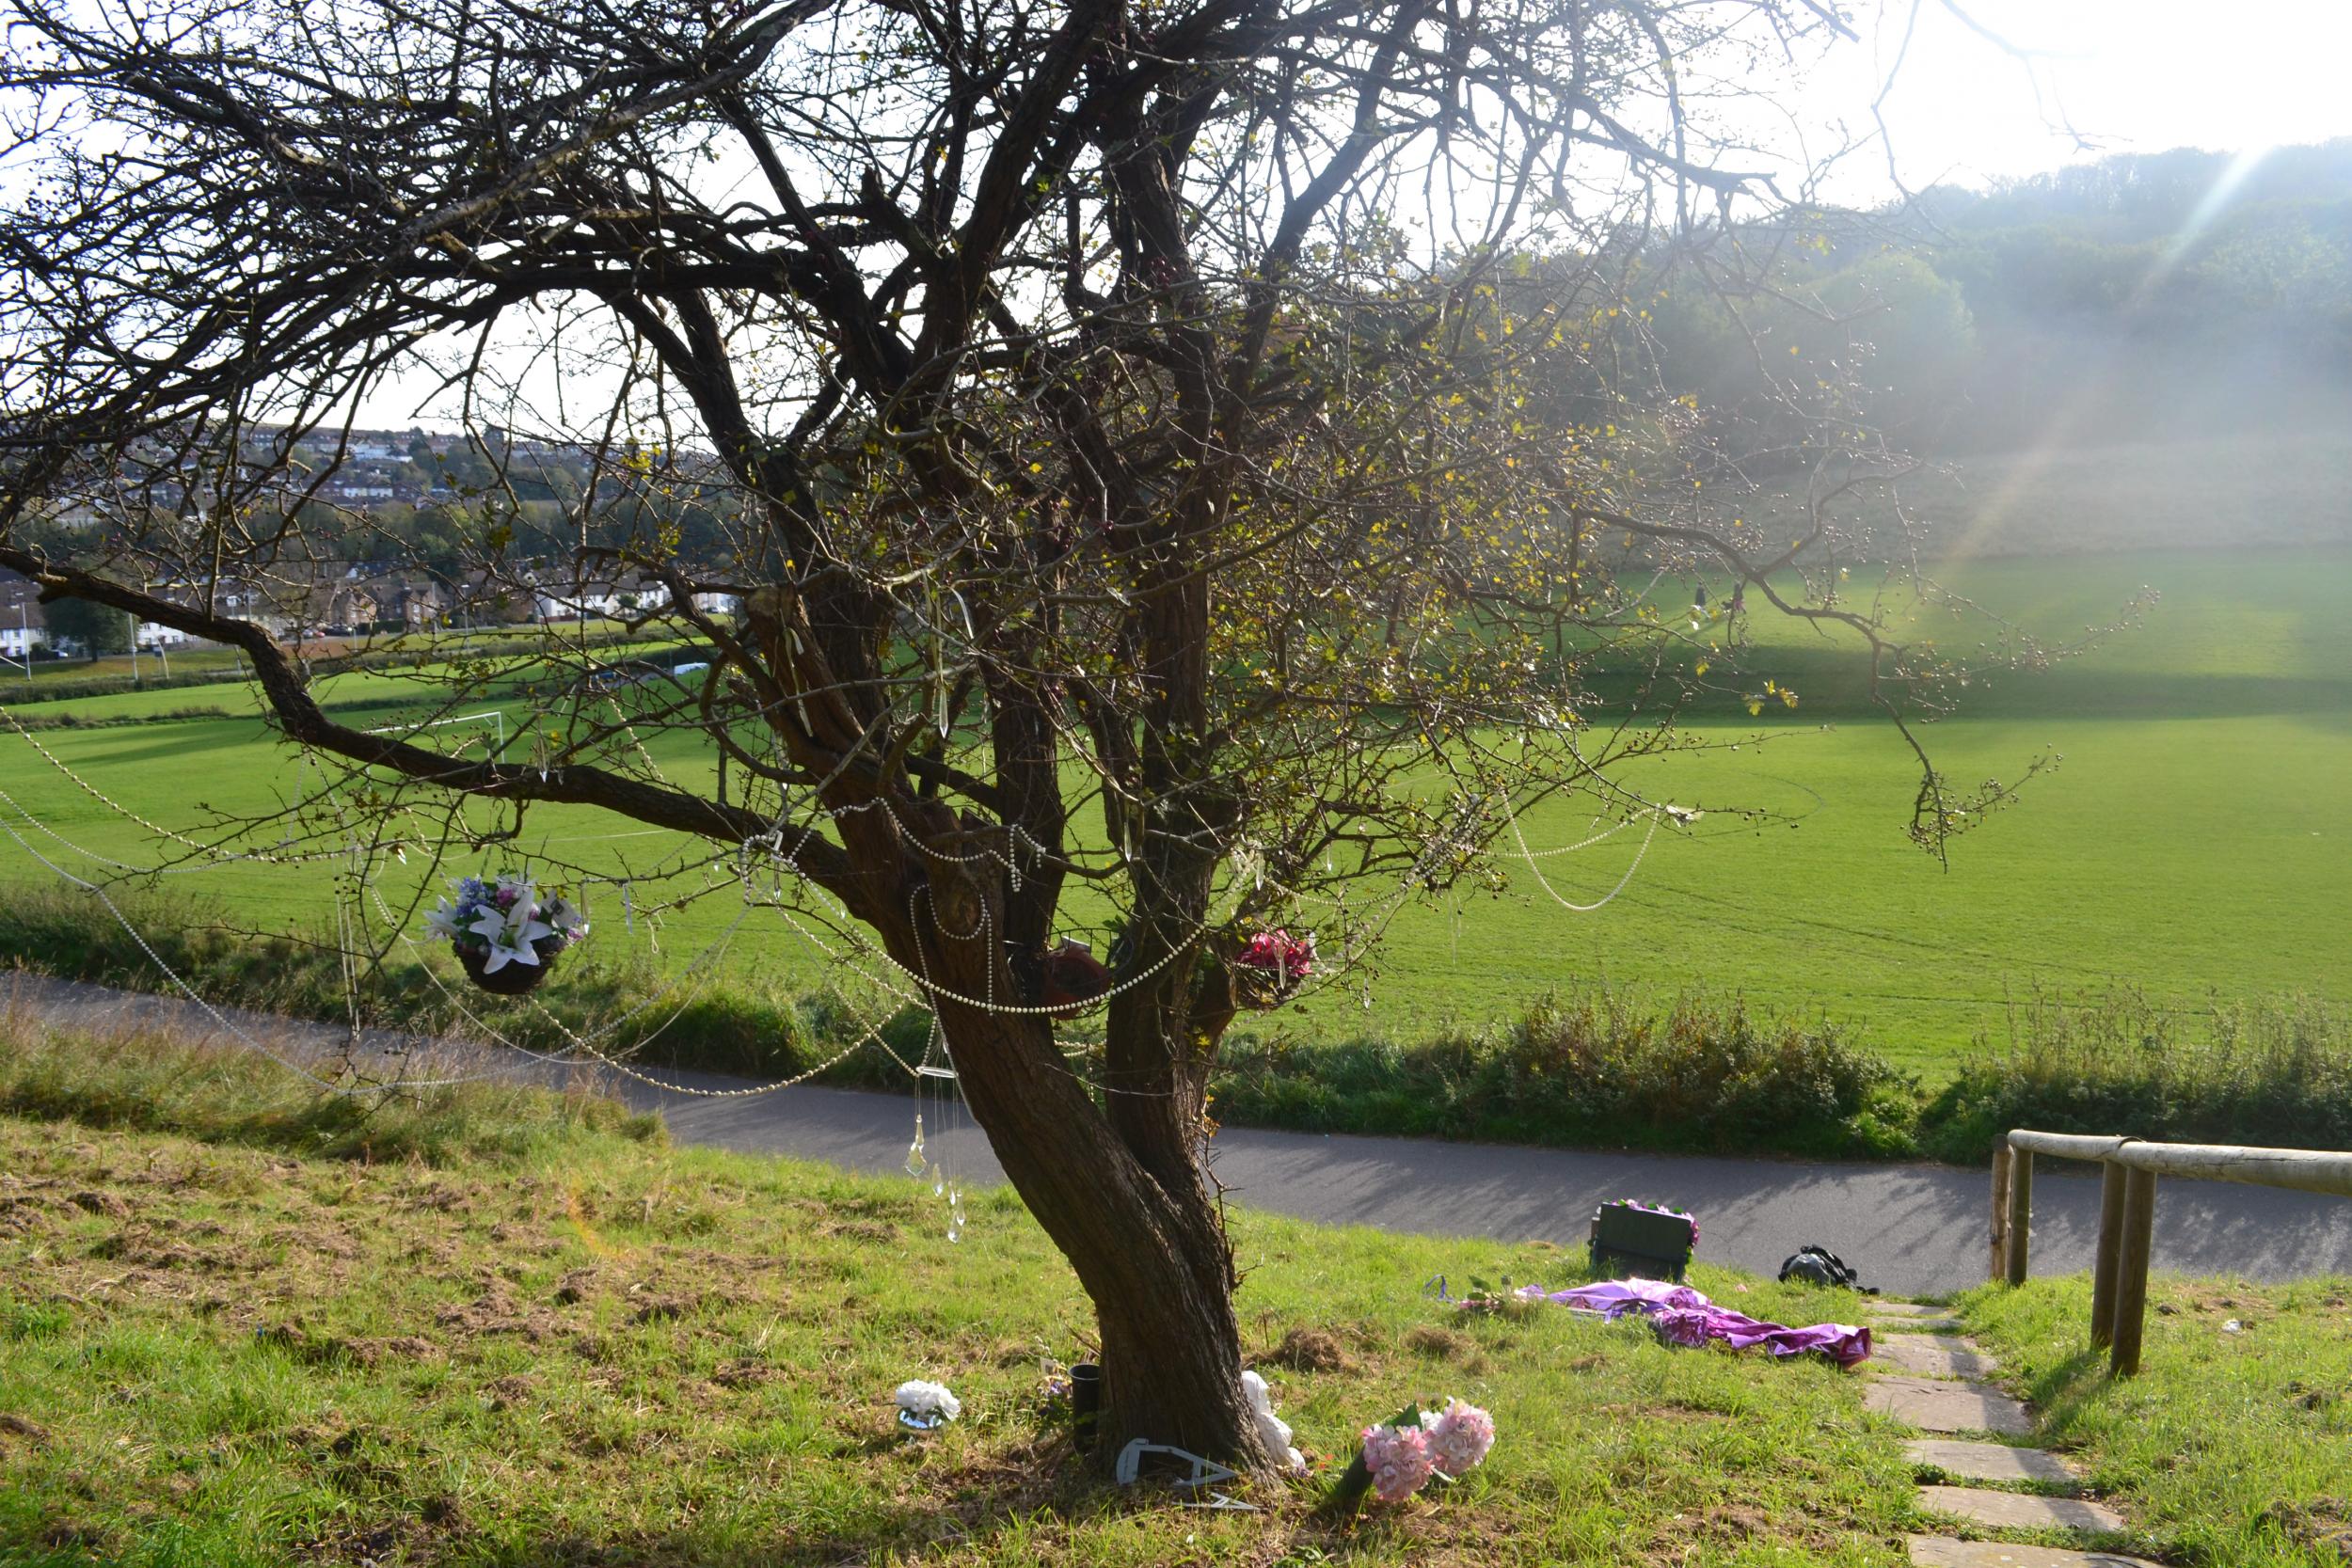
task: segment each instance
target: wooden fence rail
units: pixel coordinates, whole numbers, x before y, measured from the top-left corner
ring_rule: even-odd
[[[2092,1345],[2108,1349],[2111,1375],[2131,1376],[2139,1371],[2157,1176],[2232,1181],[2352,1197],[2352,1152],[2148,1142],[2126,1136],[2089,1135],[2019,1130],[2010,1132],[1994,1150],[1991,1276],[2019,1286],[2028,1275],[2034,1157],[2038,1154],[2100,1164],[2103,1177],[2090,1329]]]

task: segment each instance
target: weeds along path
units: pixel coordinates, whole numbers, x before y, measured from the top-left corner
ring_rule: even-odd
[[[1939,1165],[1808,1163],[1586,1151],[1225,1128],[1214,1140],[1214,1169],[1235,1203],[1325,1223],[1581,1245],[1597,1202],[1629,1196],[1673,1203],[1701,1216],[1706,1260],[1772,1275],[1801,1244],[1820,1243],[1854,1263],[1866,1282],[1899,1294],[1946,1294],[1983,1282],[1989,1180],[1984,1170]],[[661,1112],[676,1142],[828,1162],[868,1173],[889,1173],[903,1164],[915,1110],[914,1096],[805,1086],[743,1097],[756,1084],[713,1074],[664,1069],[663,1078],[719,1098],[664,1092],[606,1073],[601,1086],[635,1106]],[[2352,1202],[2315,1195],[2217,1183],[2169,1181],[2159,1205],[2154,1259],[2159,1270],[2273,1279],[2352,1272]],[[185,1001],[18,974],[11,1001],[61,1026],[101,1028],[135,1020],[217,1034],[210,1019]],[[2036,1274],[2088,1270],[2094,1252],[2100,1192],[2096,1176],[2038,1175],[2033,1235]],[[565,1080],[587,1069],[549,1066],[477,1044],[442,1041],[430,1047],[436,1066]],[[342,1047],[342,1031],[302,1022],[232,1011],[230,1017],[276,1049],[319,1053]],[[968,1184],[1003,1180],[980,1134],[964,1119],[944,1150],[932,1144]],[[365,1042],[382,1051],[410,1043],[389,1035]]]

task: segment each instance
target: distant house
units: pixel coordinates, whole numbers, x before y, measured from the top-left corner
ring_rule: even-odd
[[[535,597],[535,611],[540,620],[632,616],[667,607],[672,600],[667,587],[659,582],[631,576],[610,579],[580,579],[564,586],[539,585]]]
[[[376,595],[367,588],[353,581],[314,583],[305,599],[304,622],[310,629],[342,632],[373,626],[378,615]]]
[[[355,568],[355,577],[373,601],[373,624],[380,628],[396,626],[403,631],[418,631],[439,624],[449,611],[453,597],[442,584],[426,574],[379,565]]]
[[[535,598],[535,613],[540,620],[632,616],[660,612],[674,607],[675,601],[668,585],[658,578],[631,574],[612,579],[582,579],[567,585],[539,585]],[[725,592],[707,591],[691,594],[692,609],[707,614],[734,614],[739,608],[739,596]]]
[[[26,578],[11,572],[0,571],[0,657],[22,663],[29,658],[34,649],[44,646],[48,641],[46,616],[35,585]]]

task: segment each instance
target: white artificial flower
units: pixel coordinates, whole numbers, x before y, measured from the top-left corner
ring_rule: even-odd
[[[491,906],[485,906],[469,929],[485,938],[489,945],[485,964],[485,972],[496,972],[511,961],[537,965],[540,961],[534,946],[537,941],[553,934],[555,928],[533,917],[532,891],[529,884],[522,884],[511,909],[503,912]]]
[[[541,960],[535,950],[528,946],[511,947],[494,942],[488,949],[484,963],[485,973],[494,973],[510,963],[519,963],[536,966]]]
[[[458,910],[444,897],[438,901],[437,907],[427,913],[426,922],[429,930],[438,939],[453,941],[463,934],[464,928],[458,924]]]
[[[489,940],[494,945],[502,942],[512,945],[526,946],[539,939],[553,934],[554,928],[536,917],[533,892],[530,884],[521,884],[510,909],[501,911],[492,904],[484,905],[470,929]]]
[[[961,1402],[944,1385],[919,1380],[911,1380],[899,1386],[894,1398],[901,1411],[919,1419],[954,1419],[961,1415]]]

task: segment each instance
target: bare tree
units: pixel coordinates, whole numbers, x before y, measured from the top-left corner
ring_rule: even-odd
[[[1670,741],[1677,640],[1765,605],[1860,634],[1891,691],[1923,673],[1839,594],[1833,495],[1897,466],[1805,375],[1804,433],[1751,451],[1658,385],[1640,324],[1669,277],[1757,287],[1761,254],[1798,223],[1735,145],[1740,79],[1782,83],[1841,25],[1815,0],[611,0],[607,3],[9,0],[12,159],[40,183],[3,223],[0,560],[44,586],[245,650],[286,738],[376,782],[389,816],[434,792],[495,801],[512,832],[535,802],[584,803],[697,838],[853,927],[936,1012],[973,1116],[1096,1305],[1105,1372],[1104,1453],[1137,1435],[1263,1464],[1240,1386],[1233,1263],[1204,1161],[1204,1089],[1221,1034],[1256,991],[1237,959],[1249,935],[1282,919],[1316,927],[1326,973],[1360,955],[1392,899],[1502,874],[1486,850],[1533,800],[1568,788],[1653,820],[1659,805],[1611,781],[1612,761]],[[635,621],[683,631],[716,650],[695,686],[616,715],[544,684],[531,756],[363,733],[324,712],[254,584],[298,581],[339,522],[318,485],[365,401],[426,386],[506,428],[477,442],[464,578],[494,594],[625,568],[660,587]],[[1066,1056],[1038,972],[1081,886],[1119,910],[1099,1060]],[[525,506],[514,481],[531,430],[575,441],[597,467],[568,498]],[[1768,539],[1711,503],[1765,465],[1804,475],[1804,506]],[[737,782],[717,792],[664,780],[634,743],[660,727],[696,733]],[[1701,565],[1740,584],[1710,610],[1662,615],[1643,579]],[[36,527],[46,507],[97,488],[118,495],[121,523],[76,540]],[[435,667],[453,695],[512,690],[515,673],[459,659]],[[1928,770],[1914,827],[1932,845],[1961,809]],[[1583,675],[1595,665],[1647,673],[1630,699],[1599,701]]]

